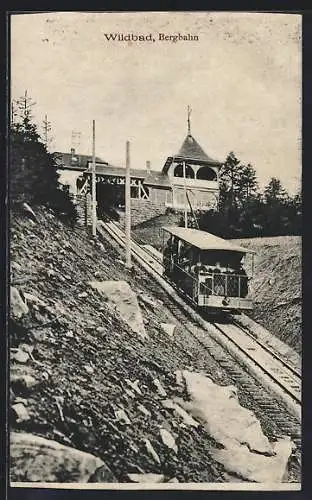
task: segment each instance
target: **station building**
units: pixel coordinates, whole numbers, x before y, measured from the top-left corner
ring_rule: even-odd
[[[151,217],[165,213],[168,208],[177,211],[185,210],[185,205],[189,211],[191,205],[193,210],[204,210],[217,209],[219,194],[219,171],[222,165],[219,161],[210,158],[201,147],[188,129],[188,133],[180,149],[176,154],[168,156],[161,170],[151,170],[149,161],[147,161],[145,169],[130,169],[131,184],[132,214],[134,222],[138,223]],[[69,186],[69,190],[77,201],[83,196],[87,196],[91,189],[92,156],[77,154],[73,148],[70,153],[56,152],[58,169],[61,183]],[[114,166],[96,156],[97,205],[101,205],[101,185],[120,186],[120,192],[124,193],[125,175],[125,168]]]

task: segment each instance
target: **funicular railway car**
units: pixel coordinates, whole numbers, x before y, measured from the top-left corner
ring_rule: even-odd
[[[249,296],[249,283],[253,273],[253,256],[255,252],[206,232],[195,229],[176,227],[163,227],[163,254],[164,274],[180,288],[196,306],[210,310],[220,310],[235,311],[252,309],[252,301]],[[251,256],[247,272],[246,260],[247,256]]]

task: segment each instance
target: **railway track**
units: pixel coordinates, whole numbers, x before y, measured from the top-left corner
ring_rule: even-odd
[[[132,256],[144,269],[155,277],[157,286],[161,285],[175,302],[170,301],[169,307],[177,318],[182,312],[187,314],[191,320],[186,324],[182,323],[189,331],[230,375],[271,417],[279,421],[281,430],[291,436],[297,444],[299,444],[301,431],[300,423],[301,417],[301,375],[297,369],[286,362],[268,347],[253,336],[251,332],[231,317],[227,323],[211,321],[199,314],[187,302],[187,297],[182,295],[177,296],[178,290],[163,277],[163,266],[157,251],[152,251],[132,240],[131,245]],[[99,221],[99,233],[104,230],[121,247],[125,247],[125,235],[118,225],[112,222],[106,223]],[[255,384],[249,382],[246,386],[246,373],[253,377]],[[267,389],[267,394],[259,389],[259,384]],[[275,400],[271,398],[274,393]]]

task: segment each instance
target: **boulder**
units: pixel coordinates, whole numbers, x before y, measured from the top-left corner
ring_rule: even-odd
[[[149,338],[145,330],[145,329],[141,312],[136,295],[126,281],[94,281],[89,283],[91,286],[104,296],[108,303],[116,307],[116,310],[125,323],[136,333],[143,339]]]
[[[237,444],[247,445],[250,450],[271,455],[275,454],[267,437],[263,434],[260,423],[255,416],[253,412],[241,406],[238,401],[233,386],[223,387],[216,384],[209,378],[202,374],[187,371],[183,371],[184,378],[187,392],[191,400],[189,404],[183,403],[184,408],[188,407],[194,417],[202,420],[207,431],[214,439],[225,447],[239,445]]]
[[[287,462],[292,451],[292,444],[290,439],[279,439],[273,446],[275,456],[265,456],[261,454],[251,453],[247,446],[235,446],[230,449],[224,449],[215,451],[212,455],[215,460],[219,462],[230,472],[238,475],[248,481],[264,483],[279,483],[283,481],[286,471]]]
[[[63,445],[55,441],[27,433],[18,433],[12,432],[10,439],[10,456],[11,464],[10,469],[11,481],[17,482],[21,481],[32,482],[52,482],[65,483],[69,482],[86,483],[100,468],[105,467],[106,473],[105,477],[99,473],[99,482],[103,476],[106,482],[114,482],[114,477],[104,462],[100,459],[91,454]]]
[[[11,286],[10,293],[10,306],[11,316],[15,319],[20,319],[23,315],[28,314],[29,310],[29,309],[26,302],[22,297],[22,296],[19,291],[16,287]]]
[[[224,387],[219,386],[203,374],[190,372],[185,370],[182,373],[190,401],[179,400],[180,404],[202,423],[207,432],[217,443],[222,445],[223,449],[216,449],[213,453],[214,459],[223,464],[227,472],[234,473],[248,481],[279,483],[285,474],[289,457],[292,451],[292,444],[289,438],[281,439],[276,443],[270,443],[268,439],[263,433],[260,423],[252,412],[239,404],[236,388],[232,386]]]

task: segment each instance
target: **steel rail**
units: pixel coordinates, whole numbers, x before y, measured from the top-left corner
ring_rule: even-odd
[[[237,324],[224,326],[213,322],[209,323],[201,317],[201,321],[214,328],[226,338],[226,344],[224,339],[220,343],[225,349],[230,348],[229,343],[233,344],[237,350],[239,350],[244,357],[253,363],[258,370],[260,370],[280,388],[284,392],[293,400],[298,407],[295,412],[296,416],[300,418],[301,404],[301,378],[300,374],[286,363],[277,355],[255,338],[244,328]],[[282,373],[280,367],[272,365],[270,368],[263,367],[259,361],[254,358],[247,348],[242,346],[238,341],[234,341],[230,334],[224,331],[229,326],[235,326],[239,331],[250,339],[260,348],[272,357],[275,363],[279,363],[283,365],[285,369],[292,373]],[[131,250],[136,260],[140,260],[144,261],[145,265],[155,273],[175,291],[180,293],[180,290],[172,286],[172,283],[165,279],[162,273],[163,267],[155,256],[147,249],[143,248],[137,243],[132,240],[131,245]],[[100,224],[121,247],[125,247],[125,237],[122,230],[114,223],[105,223],[101,222]],[[291,379],[292,376],[291,384],[293,387],[285,387],[285,379]],[[249,347],[250,350],[254,351],[254,347]],[[183,301],[187,297],[184,293]],[[193,314],[199,314],[195,310]],[[242,362],[242,355],[239,360]]]

